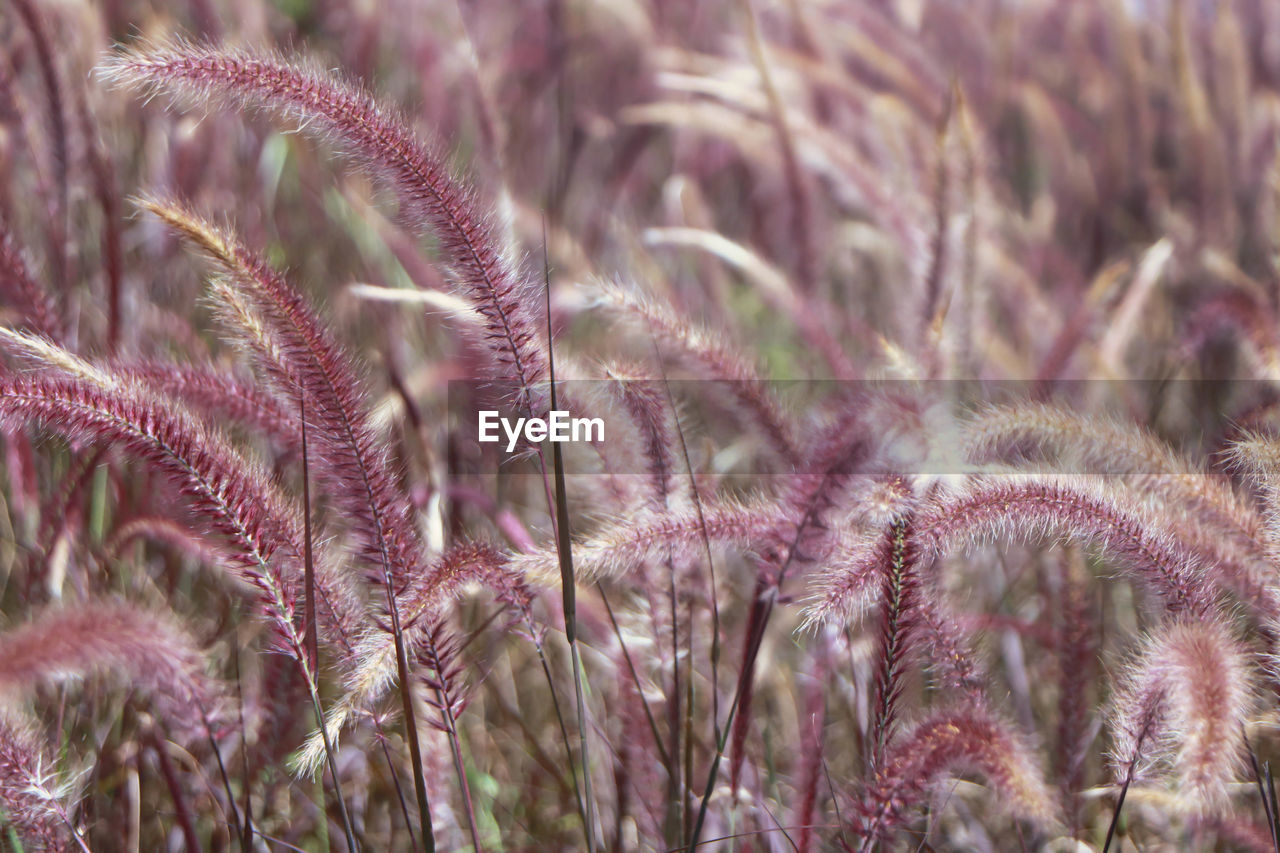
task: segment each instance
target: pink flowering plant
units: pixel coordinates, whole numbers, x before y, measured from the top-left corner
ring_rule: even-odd
[[[1273,781],[1280,668],[1280,6],[1263,0],[1104,2],[913,0],[626,2],[253,0],[9,1],[0,24],[0,850],[791,850],[1280,850],[1280,811]]]

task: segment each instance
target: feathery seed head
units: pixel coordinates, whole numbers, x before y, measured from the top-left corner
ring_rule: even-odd
[[[1226,806],[1230,787],[1241,775],[1244,751],[1243,734],[1253,712],[1255,672],[1249,654],[1228,626],[1215,619],[1170,619],[1150,635],[1139,650],[1115,698],[1111,725],[1114,733],[1113,762],[1117,779],[1123,781],[1127,773],[1140,780],[1160,758],[1169,758],[1178,779],[1177,794],[1192,811],[1218,813]]]

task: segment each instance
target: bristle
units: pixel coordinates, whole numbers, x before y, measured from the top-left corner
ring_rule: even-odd
[[[1014,729],[983,706],[960,706],[932,712],[900,735],[887,750],[884,762],[858,804],[861,836],[868,842],[882,839],[902,823],[905,813],[933,786],[945,780],[947,773],[970,771],[980,773],[1011,813],[1047,827],[1058,819],[1058,807],[1028,747]]]
[[[139,203],[191,240],[212,259],[222,279],[219,299],[257,357],[256,363],[268,376],[285,385],[280,389],[290,400],[304,400],[313,423],[312,436],[320,451],[312,467],[324,487],[346,514],[353,532],[359,537],[363,559],[371,565],[373,577],[395,591],[417,572],[423,550],[406,497],[394,485],[396,480],[386,449],[373,433],[360,383],[350,359],[296,290],[235,240],[230,233],[217,228],[176,203],[146,200]]]
[[[103,671],[122,678],[126,685],[147,691],[175,730],[193,730],[203,737],[203,718],[215,710],[219,690],[207,674],[204,658],[195,641],[169,617],[113,601],[79,603],[46,610],[23,624],[0,632],[0,692],[10,702],[39,686],[84,677]]]
[[[69,809],[64,801],[69,793],[53,777],[55,763],[31,725],[0,715],[0,799],[5,803],[5,822],[17,835],[23,849],[38,853],[62,853],[72,848],[71,839],[73,827],[68,824]]]
[[[799,459],[793,427],[784,416],[780,405],[754,366],[717,335],[676,314],[672,309],[660,305],[618,285],[598,283],[598,302],[600,307],[637,323],[640,332],[654,336],[662,343],[672,347],[699,372],[700,378],[710,381],[713,389],[720,383],[727,389],[730,397],[782,461],[794,466]]]
[[[299,123],[305,132],[323,136],[355,156],[361,164],[387,183],[400,200],[411,222],[434,233],[464,295],[485,319],[485,338],[503,377],[517,383],[524,409],[540,398],[536,385],[545,380],[547,359],[526,282],[519,276],[505,248],[497,241],[497,232],[471,193],[451,175],[440,158],[414,137],[400,117],[376,103],[368,94],[336,77],[266,55],[255,55],[175,43],[116,54],[100,67],[105,79],[170,92],[197,100],[212,98],[265,110]]]
[[[127,547],[141,538],[170,546],[210,566],[217,567],[225,565],[232,559],[217,542],[212,542],[177,521],[161,517],[144,517],[133,519],[117,528],[104,546],[105,553],[113,558],[120,558]],[[244,583],[243,578],[234,578],[239,582]]]
[[[503,556],[489,546],[476,543],[456,545],[432,562],[423,572],[413,578],[410,586],[398,599],[406,646],[417,649],[424,648],[430,633],[442,644],[452,642],[441,622],[442,605],[465,584],[480,583],[515,610],[528,610],[532,597],[521,578],[506,566]],[[394,637],[382,626],[365,632],[354,648],[355,665],[345,679],[346,694],[330,710],[326,722],[331,738],[335,736],[355,713],[374,704],[383,697],[396,681],[396,651]],[[313,773],[324,758],[323,741],[318,732],[313,734],[296,758],[296,764],[303,773]],[[441,678],[453,671],[446,668]]]
[[[74,378],[80,379],[105,389],[110,389],[119,385],[120,379],[41,335],[0,327],[0,347],[21,358],[42,367],[62,372]]]
[[[55,306],[47,291],[36,282],[15,241],[3,222],[0,222],[0,296],[14,307],[30,329],[36,333],[54,339],[59,338],[63,330]]]
[[[1113,761],[1119,779],[1133,770],[1133,779],[1141,781],[1156,758],[1170,755],[1178,778],[1177,794],[1191,811],[1218,814],[1227,807],[1230,788],[1241,776],[1245,749],[1243,735],[1253,710],[1255,673],[1249,654],[1227,626],[1218,621],[1173,619],[1160,626],[1147,638],[1126,675],[1114,703],[1112,726],[1114,732]]]
[[[573,558],[579,576],[588,580],[603,576],[622,574],[634,567],[652,560],[669,558],[673,553],[702,555],[704,535],[711,543],[764,548],[777,542],[788,527],[788,521],[775,505],[763,500],[743,502],[727,499],[703,507],[701,514],[690,509],[664,513],[641,513],[630,519],[606,526],[598,532],[575,543]],[[511,568],[520,574],[535,580],[545,580],[557,577],[558,563],[553,549],[512,556]]]
[[[0,418],[12,425],[35,421],[77,440],[115,442],[157,465],[191,501],[215,533],[229,543],[232,561],[227,567],[259,590],[264,606],[294,654],[300,650],[294,604],[301,579],[300,542],[296,519],[266,475],[181,411],[147,397],[134,389],[116,386],[101,387],[79,379],[10,379],[0,382]],[[322,575],[328,604],[327,635],[335,642],[361,622],[345,583],[330,571]]]
[[[275,397],[265,392],[259,385],[239,378],[211,365],[186,365],[132,361],[112,363],[111,372],[130,381],[145,383],[160,393],[178,400],[210,422],[236,424],[256,434],[265,435],[280,448],[296,454],[299,450],[300,433],[296,417],[286,410]]]
[[[676,476],[677,469],[673,451],[676,432],[675,417],[663,388],[659,382],[639,378],[639,373],[612,365],[608,370],[607,390],[615,396],[625,417],[618,418],[618,428],[630,427],[635,431],[634,440],[617,442],[622,448],[636,448],[635,458],[631,461],[647,472],[649,485],[646,501],[652,508],[660,509],[670,505],[684,479]]]
[[[1024,455],[1031,445],[1047,455],[1046,462],[1058,459],[1061,473],[1092,473],[1140,477],[1142,484],[1161,489],[1164,496],[1207,511],[1245,536],[1255,536],[1258,528],[1252,508],[1218,476],[1214,476],[1182,459],[1171,447],[1134,424],[1102,416],[1090,416],[1052,405],[1025,403],[1014,405],[985,407],[963,424],[971,458],[985,463],[997,458],[1009,458],[1008,448],[1018,448]]]
[[[1012,475],[988,481],[978,479],[954,495],[942,495],[920,515],[919,528],[925,551],[942,556],[955,546],[1005,530],[1021,537],[1067,537],[1103,548],[1109,557],[1117,560],[1164,600],[1171,609],[1202,613],[1212,609],[1216,595],[1210,583],[1210,569],[1201,567],[1199,557],[1175,537],[1165,532],[1169,526],[1143,513],[1140,507],[1114,492],[1095,484],[1030,475]]]

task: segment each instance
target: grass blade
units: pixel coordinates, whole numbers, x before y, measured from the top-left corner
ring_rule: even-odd
[[[561,578],[566,637],[571,653],[577,712],[580,760],[582,772],[587,844],[588,853],[596,851],[596,812],[591,783],[583,677],[576,631],[576,583],[572,554],[566,483],[562,453],[559,442],[551,442],[555,496],[556,542]],[[549,264],[544,247],[544,266],[548,345],[548,366],[550,405],[552,411],[558,409],[553,352],[553,332],[551,318]]]

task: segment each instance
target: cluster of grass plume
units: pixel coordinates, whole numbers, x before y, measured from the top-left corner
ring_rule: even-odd
[[[1264,0],[1101,2],[915,0],[548,2],[400,0],[279,5],[259,0],[79,4],[14,0],[0,16],[0,848],[30,850],[500,850],[1237,849],[1280,852],[1273,772],[1280,621],[1280,263],[1280,8]],[[597,447],[527,446],[509,458],[478,443],[466,415],[480,407],[536,418],[557,407],[603,419],[609,439]]]

